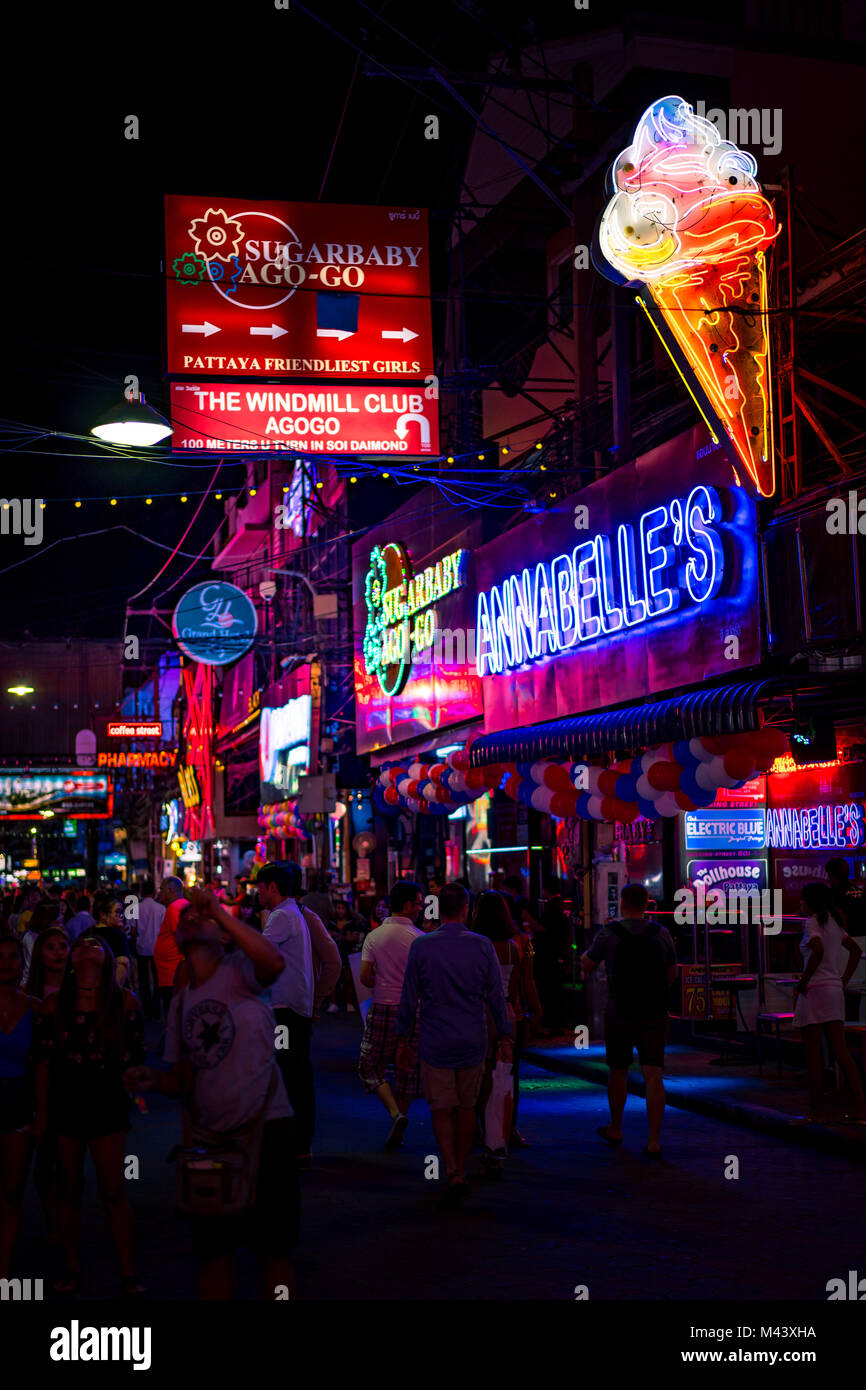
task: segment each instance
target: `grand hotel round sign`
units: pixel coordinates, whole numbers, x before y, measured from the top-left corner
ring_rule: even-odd
[[[250,648],[257,631],[257,615],[251,600],[238,587],[222,582],[207,582],[191,588],[178,603],[173,619],[173,632],[181,650],[193,660],[204,665],[224,665],[234,662]]]

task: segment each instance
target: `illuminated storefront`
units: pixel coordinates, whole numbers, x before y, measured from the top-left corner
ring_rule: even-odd
[[[387,830],[387,845],[379,845],[376,865],[365,878],[375,875],[381,890],[395,877],[415,872],[421,876],[462,875],[466,870],[465,820],[448,818],[467,804],[466,790],[449,795],[449,782],[457,786],[463,774],[453,763],[463,751],[467,734],[478,728],[482,711],[481,682],[475,666],[475,557],[483,537],[483,518],[475,511],[470,516],[444,503],[438,493],[414,499],[352,547],[356,745],[359,754],[370,754],[373,770],[392,768],[402,790],[413,784],[408,796],[384,775],[375,806]]]
[[[759,753],[717,747],[732,760],[718,769],[695,736],[758,727],[716,720],[707,702],[706,725],[684,721],[673,707],[665,721],[655,717],[664,692],[711,680],[742,680],[761,660],[759,565],[755,501],[737,481],[726,452],[705,426],[697,426],[550,508],[542,526],[528,520],[482,548],[478,555],[476,662],[484,697],[484,736],[472,755],[474,768],[497,762],[510,769],[500,785],[529,811],[520,840],[546,846],[534,864],[562,875],[592,854],[620,859],[658,902],[672,893],[677,870],[674,826],[687,813],[704,816],[714,788],[740,782],[760,763]],[[595,824],[591,845],[580,828],[582,820]],[[492,822],[510,823],[494,804]],[[613,712],[628,701],[647,702]],[[635,731],[624,737],[623,720]]]

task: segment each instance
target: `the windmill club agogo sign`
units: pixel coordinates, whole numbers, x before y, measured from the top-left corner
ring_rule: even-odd
[[[310,454],[357,456],[394,454],[410,457],[439,453],[437,402],[432,389],[420,384],[359,385],[355,383],[337,382],[284,386],[183,381],[171,383],[172,421],[175,432],[171,443],[174,453],[197,450],[268,453],[299,452]]]

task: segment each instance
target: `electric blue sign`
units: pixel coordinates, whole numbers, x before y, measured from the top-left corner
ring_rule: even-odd
[[[257,612],[247,595],[235,586],[219,581],[199,584],[187,592],[177,605],[173,619],[173,632],[181,650],[193,660],[204,665],[224,665],[234,662],[250,648],[257,631]]]
[[[685,813],[685,842],[687,850],[731,850],[765,846],[766,832],[766,814],[764,809],[708,809]]]

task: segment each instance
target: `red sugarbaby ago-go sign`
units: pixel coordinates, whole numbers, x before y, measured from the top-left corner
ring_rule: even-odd
[[[166,234],[167,370],[170,375],[253,376],[322,379],[416,379],[433,373],[429,288],[429,249],[426,210],[170,196],[165,199]]]

